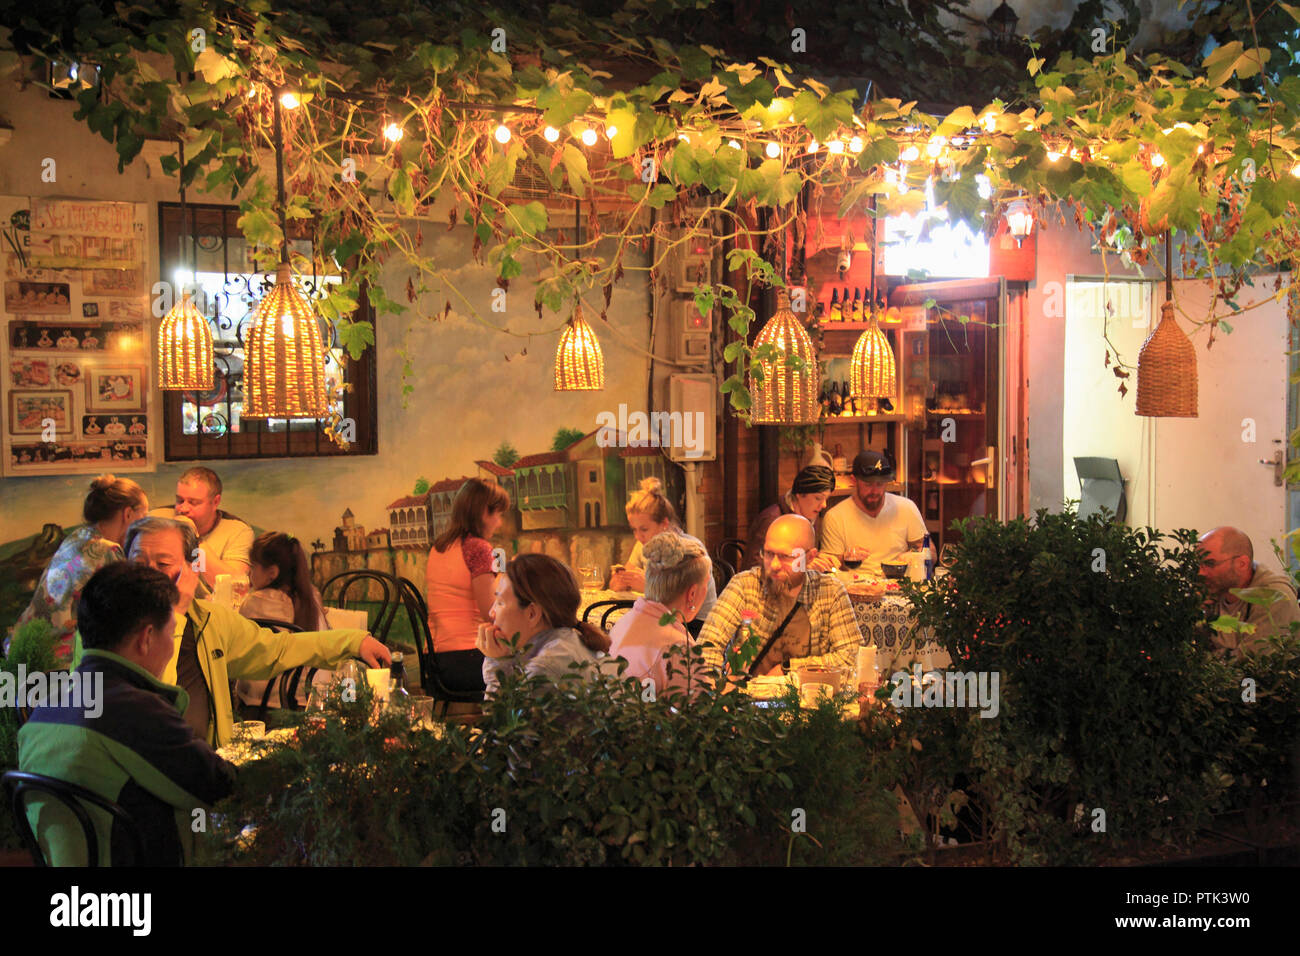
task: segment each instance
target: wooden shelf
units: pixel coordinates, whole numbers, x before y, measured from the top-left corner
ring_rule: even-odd
[[[845,424],[899,423],[906,420],[906,416],[900,413],[891,413],[882,415],[868,416],[828,416],[822,424],[828,425]]]
[[[824,332],[840,330],[849,331],[866,331],[871,323],[863,322],[828,322],[822,321],[821,328]],[[902,329],[902,323],[886,323],[882,322],[879,327],[884,331]]]
[[[939,418],[947,417],[962,418],[984,418],[986,413],[969,411],[956,410],[926,409],[927,416]]]

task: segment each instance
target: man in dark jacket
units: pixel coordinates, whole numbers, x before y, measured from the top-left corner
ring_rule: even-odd
[[[218,756],[207,743],[198,738],[182,716],[187,706],[186,691],[158,680],[172,656],[175,638],[174,604],[179,600],[177,588],[164,573],[123,562],[107,565],[90,578],[82,590],[76,614],[85,655],[77,669],[82,684],[94,682],[99,706],[89,710],[78,701],[52,701],[50,706],[37,707],[19,734],[19,768],[81,785],[122,806],[138,824],[144,841],[144,865],[177,865],[188,857],[197,818],[206,821],[206,806],[227,795],[233,786],[235,768]],[[33,797],[28,804],[28,817],[47,857],[52,865],[86,865],[85,837],[69,812],[55,801]],[[119,825],[98,808],[87,807],[98,835],[100,866],[121,860],[126,846]]]

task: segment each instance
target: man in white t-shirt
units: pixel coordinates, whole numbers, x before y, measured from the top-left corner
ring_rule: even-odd
[[[199,537],[199,547],[203,551],[205,568],[199,575],[208,587],[214,586],[217,574],[247,574],[254,535],[252,528],[243,521],[221,510],[222,483],[216,472],[204,467],[194,467],[182,474],[177,483],[174,507],[160,508],[150,513],[155,516],[189,518],[196,527]]]
[[[860,558],[862,571],[880,577],[882,563],[904,563],[906,552],[922,547],[926,529],[920,511],[910,499],[887,492],[885,488],[896,476],[891,458],[874,451],[864,450],[855,457],[852,469],[854,484],[852,496],[826,512],[823,519],[822,546],[812,566],[819,570],[830,570],[842,566],[845,559]]]

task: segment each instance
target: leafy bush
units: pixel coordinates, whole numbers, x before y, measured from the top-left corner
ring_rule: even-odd
[[[53,629],[49,621],[37,618],[27,622],[16,630],[10,645],[9,655],[0,663],[0,671],[10,674],[15,683],[15,690],[21,692],[22,688],[17,686],[18,666],[23,665],[26,673],[54,670],[55,664]],[[0,707],[0,772],[18,768],[17,736],[19,728],[17,707]],[[12,815],[6,809],[0,816],[0,849],[17,849],[23,845],[13,825]]]
[[[220,809],[235,823],[206,842],[202,857],[206,862],[311,865],[467,864],[508,865],[763,863],[880,863],[896,861],[900,848],[895,800],[881,783],[855,724],[844,721],[830,703],[813,711],[787,706],[763,709],[733,691],[645,700],[638,680],[567,681],[561,689],[546,679],[506,680],[477,731],[449,726],[441,736],[410,732],[395,722],[365,723],[365,693],[356,705],[340,704],[323,729],[244,768],[236,795]],[[242,845],[230,839],[230,828],[254,821],[257,838]]]
[[[906,587],[922,625],[931,627],[959,670],[1000,674],[1000,712],[996,718],[981,718],[976,710],[904,713],[925,747],[924,722],[929,722],[931,742],[968,747],[968,791],[1018,862],[1084,862],[1116,840],[1187,838],[1219,804],[1228,779],[1223,762],[1242,747],[1250,733],[1229,667],[1211,656],[1198,639],[1202,610],[1194,532],[1178,531],[1168,547],[1152,529],[1129,529],[1097,516],[1082,521],[1074,513],[1050,514],[1043,510],[1031,521],[961,521],[962,543],[950,574],[931,589]]]

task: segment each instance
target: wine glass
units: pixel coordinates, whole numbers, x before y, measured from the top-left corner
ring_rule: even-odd
[[[856,570],[861,566],[865,555],[863,549],[857,548],[850,548],[845,551],[841,558],[841,562],[844,568],[850,570]]]
[[[952,543],[946,543],[942,545],[939,556],[939,565],[945,569],[951,569],[955,563],[957,555],[956,550],[956,545]]]

